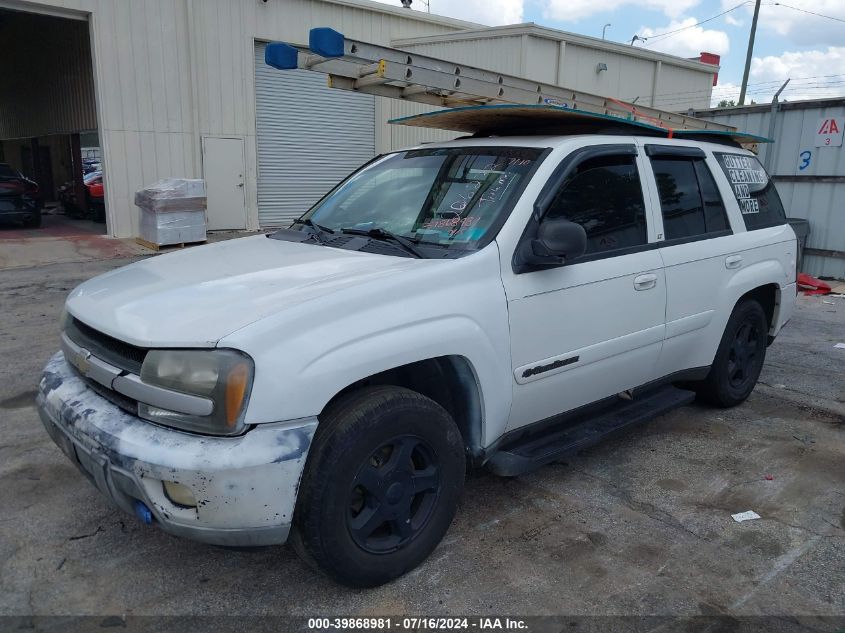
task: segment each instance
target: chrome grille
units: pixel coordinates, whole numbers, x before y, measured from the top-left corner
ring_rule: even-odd
[[[77,345],[91,352],[91,354],[123,370],[136,374],[140,374],[141,367],[147,352],[145,348],[140,348],[116,339],[101,332],[72,317],[66,327],[65,332],[70,339]]]

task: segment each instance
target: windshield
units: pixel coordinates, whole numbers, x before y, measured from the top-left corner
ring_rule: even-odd
[[[411,240],[418,244],[465,250],[478,249],[493,239],[515,203],[543,152],[541,148],[495,147],[426,148],[396,153],[377,160],[343,182],[300,219],[337,232],[346,229],[370,230],[378,228]]]

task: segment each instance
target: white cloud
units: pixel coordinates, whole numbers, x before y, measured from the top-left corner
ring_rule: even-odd
[[[792,44],[803,46],[821,46],[842,44],[844,25],[840,22],[801,11],[771,2],[762,4],[760,11],[758,27],[761,32],[779,36]],[[845,2],[841,0],[788,0],[787,4],[796,8],[845,20]],[[728,15],[730,19],[737,19],[741,16],[749,19],[744,21],[750,24],[750,17],[753,12],[753,2],[749,2],[746,6]],[[726,10],[736,6],[738,0],[721,0],[722,10]]]
[[[737,101],[740,90],[740,85],[728,82],[726,83],[720,83],[718,86],[714,87],[711,96],[711,107],[717,107],[720,101]]]
[[[698,4],[700,0],[542,0],[540,3],[543,8],[543,16],[548,19],[564,21],[576,21],[597,13],[609,13],[618,9],[624,5],[635,5],[643,9],[661,11],[668,17],[674,19],[679,17]]]
[[[770,101],[773,94],[785,79],[790,78],[790,82],[780,99],[797,100],[841,96],[845,90],[845,47],[830,46],[823,50],[787,52],[777,56],[754,57],[752,61],[748,91],[757,102]]]
[[[524,0],[430,0],[430,13],[491,26],[519,23],[523,22]],[[421,0],[415,0],[412,5],[414,11],[425,11],[425,6]],[[396,7],[401,7],[401,0],[375,0]]]
[[[841,96],[845,90],[845,47],[829,47],[823,50],[794,51],[775,56],[753,57],[749,81],[746,93],[746,103],[770,103],[774,94],[788,77],[792,79],[780,96],[780,100],[793,101]],[[738,101],[741,85],[733,83],[721,83],[713,89],[711,103],[714,107],[722,100]]]
[[[699,20],[693,17],[678,21],[672,21],[668,25],[658,28],[642,27],[638,32],[639,36],[648,38],[657,35],[685,28],[686,30],[666,37],[647,41],[645,46],[651,50],[663,52],[682,57],[698,57],[701,52],[710,52],[724,56],[730,51],[730,39],[726,32],[701,26],[694,26]]]

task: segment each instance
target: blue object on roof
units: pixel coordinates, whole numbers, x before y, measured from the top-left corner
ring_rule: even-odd
[[[327,58],[340,57],[344,56],[344,36],[340,33],[328,27],[319,27],[310,29],[309,42],[309,47],[312,52]]]
[[[295,69],[298,67],[298,50],[294,47],[288,44],[281,42],[272,42],[266,45],[265,52],[265,63],[274,68],[282,70]]]

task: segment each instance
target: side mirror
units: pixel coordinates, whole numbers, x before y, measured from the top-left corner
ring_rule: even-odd
[[[562,218],[550,218],[541,221],[537,231],[537,237],[523,243],[521,257],[523,263],[530,267],[552,267],[561,266],[583,256],[586,251],[587,242],[585,230],[581,225]]]

